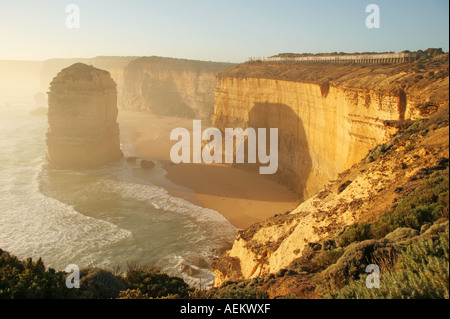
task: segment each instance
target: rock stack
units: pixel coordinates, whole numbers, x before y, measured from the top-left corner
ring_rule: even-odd
[[[47,135],[47,159],[52,167],[71,169],[96,167],[121,158],[123,154],[120,148],[119,131],[117,120],[118,111],[117,104],[117,91],[116,84],[108,72],[82,63],[76,63],[58,73],[51,83],[50,91],[48,93],[48,115],[49,129]]]

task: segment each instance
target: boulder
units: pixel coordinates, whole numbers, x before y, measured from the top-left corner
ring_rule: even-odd
[[[151,169],[155,167],[155,165],[152,161],[146,160],[142,160],[140,165],[141,165],[142,170],[143,169]]]
[[[198,274],[199,272],[199,270],[194,267],[187,264],[182,264],[180,268],[180,271],[184,273],[185,273],[190,276],[194,276]]]
[[[223,254],[225,252],[231,249],[233,245],[232,243],[225,241],[221,241],[220,245],[217,247],[212,248],[211,251],[215,254],[219,256]]]
[[[209,268],[209,264],[204,258],[200,257],[195,257],[191,259],[190,260],[194,266],[196,266],[200,268]]]

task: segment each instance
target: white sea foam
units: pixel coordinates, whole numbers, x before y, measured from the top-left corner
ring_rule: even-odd
[[[228,220],[215,210],[201,207],[193,204],[183,199],[174,197],[169,195],[168,191],[160,187],[152,185],[113,180],[109,179],[102,179],[92,188],[98,188],[104,191],[114,192],[124,198],[145,202],[157,209],[174,212],[183,216],[191,220],[196,224],[208,231],[213,231],[216,238],[231,240],[235,237],[237,230]]]
[[[0,247],[5,250],[12,251],[17,255],[24,257],[43,257],[47,263],[56,267],[62,267],[76,256],[82,256],[84,252],[106,246],[131,236],[131,232],[120,228],[109,222],[92,218],[81,214],[72,207],[57,200],[43,195],[38,190],[37,179],[35,175],[28,185],[16,184],[9,180],[2,188],[2,208],[0,212]]]

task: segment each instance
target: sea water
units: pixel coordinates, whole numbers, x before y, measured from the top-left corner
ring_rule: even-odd
[[[213,282],[213,273],[209,269],[197,268],[198,274],[191,276],[181,272],[181,265],[189,264],[193,257],[201,257],[210,262],[215,256],[210,249],[219,245],[222,240],[233,241],[237,230],[224,217],[214,210],[202,208],[184,200],[170,196],[167,191],[135,176],[131,165],[122,160],[91,170],[58,170],[49,168],[45,156],[45,136],[48,126],[47,116],[43,115],[31,115],[30,103],[12,103],[4,104],[0,103],[0,248],[22,258],[42,258],[46,266],[61,270],[71,263],[81,267],[98,267],[127,270],[127,263],[156,266],[168,274],[183,277],[190,285],[206,287]]]

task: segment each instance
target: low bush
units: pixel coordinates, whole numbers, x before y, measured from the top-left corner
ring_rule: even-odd
[[[254,281],[250,280],[236,283],[231,283],[223,286],[219,288],[214,289],[209,292],[209,298],[218,299],[268,299],[268,293],[257,288]]]
[[[87,299],[106,299],[117,298],[120,292],[126,289],[125,285],[123,283],[119,278],[115,276],[110,272],[106,270],[98,268],[85,268],[80,270],[80,293],[82,293],[83,297]]]
[[[438,171],[432,174],[429,179],[420,186],[415,192],[400,199],[396,206],[387,213],[379,218],[370,228],[374,238],[382,238],[399,227],[406,227],[418,230],[426,223],[432,223],[438,219],[448,217],[449,199],[449,193],[448,182],[449,184],[448,168],[444,171]]]
[[[139,289],[144,295],[147,295],[152,298],[159,298],[166,297],[170,295],[177,296],[180,298],[186,298],[189,294],[189,287],[182,278],[176,277],[172,277],[166,274],[162,273],[156,268],[150,268],[146,269],[142,268],[133,268],[128,270],[125,276],[124,281],[127,288],[133,290]]]
[[[347,228],[336,240],[336,244],[340,247],[345,247],[354,242],[357,242],[372,238],[373,238],[371,227],[371,224],[367,223],[355,223]]]
[[[366,283],[367,275],[362,275],[360,279],[349,283],[349,284],[339,289],[334,289],[323,297],[328,298],[340,298],[347,299],[351,298],[372,299],[387,299],[436,298],[449,298],[449,229],[447,224],[446,228],[436,236],[432,237],[422,237],[408,245],[404,251],[400,253],[394,266],[386,272],[381,271],[380,284],[380,288],[367,288]]]
[[[81,297],[75,289],[67,289],[65,283],[65,278],[66,274],[62,272],[58,272],[51,268],[47,269],[41,259],[35,262],[31,258],[21,261],[16,257],[0,249],[0,298],[11,299],[20,299],[77,298]]]
[[[449,181],[448,168],[446,170],[436,171],[412,193],[401,198],[393,208],[372,223],[356,223],[350,226],[334,240],[338,247],[346,247],[351,243],[371,239],[381,239],[398,228],[411,228],[419,231],[423,225],[434,222],[442,218],[448,218],[449,202],[449,190],[448,185]]]
[[[338,259],[342,256],[344,252],[344,248],[337,248],[337,249],[330,251],[324,251],[317,255],[314,259],[315,264],[316,264],[318,269],[324,269],[331,265],[332,264],[336,263]]]

